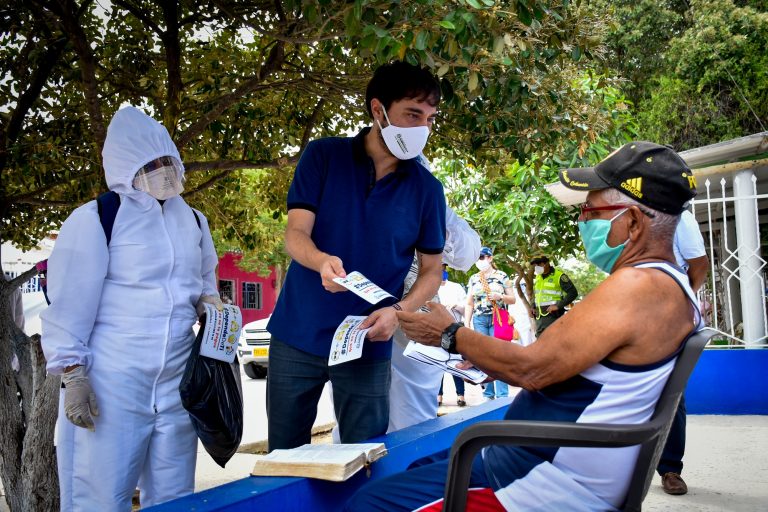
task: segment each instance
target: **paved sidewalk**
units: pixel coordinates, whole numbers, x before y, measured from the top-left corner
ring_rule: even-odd
[[[669,511],[684,512],[755,512],[768,510],[768,416],[735,416],[689,415],[687,421],[687,439],[683,475],[689,489],[688,495],[680,496],[671,496],[664,493],[660,484],[660,478],[656,477],[644,502],[643,510],[653,512]]]

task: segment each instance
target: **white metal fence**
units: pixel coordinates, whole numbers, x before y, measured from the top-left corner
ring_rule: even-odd
[[[710,274],[707,283],[700,292],[700,299],[708,324],[715,328],[730,345],[756,346],[765,344],[768,330],[768,314],[766,307],[766,262],[761,253],[761,228],[758,204],[768,198],[768,194],[758,194],[758,180],[752,169],[729,176],[704,180],[706,198],[693,200],[693,212],[700,224],[704,236],[710,262]]]

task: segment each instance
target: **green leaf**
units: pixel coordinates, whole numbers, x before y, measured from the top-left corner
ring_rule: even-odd
[[[581,48],[578,46],[574,46],[571,52],[571,56],[574,61],[579,61],[581,57]]]
[[[420,30],[417,34],[414,47],[418,50],[425,50],[430,36],[429,32],[424,30]]]
[[[495,37],[493,45],[493,53],[499,55],[501,54],[505,46],[505,40],[503,36],[500,35]]]
[[[438,24],[444,28],[451,30],[455,30],[456,27],[453,22],[452,22],[448,20],[443,20],[438,23]]]
[[[532,17],[530,12],[527,8],[522,2],[518,2],[517,7],[518,10],[517,15],[520,22],[527,26],[530,26],[532,21]]]
[[[471,71],[468,81],[468,88],[470,91],[474,91],[476,89],[478,85],[479,79],[478,73],[473,71],[472,73]]]
[[[468,4],[476,9],[482,9],[482,7],[479,1],[477,0],[467,0],[467,2]]]

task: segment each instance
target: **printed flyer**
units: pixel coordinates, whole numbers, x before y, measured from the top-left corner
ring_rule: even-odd
[[[372,304],[376,304],[385,298],[393,296],[372,282],[358,271],[352,271],[344,278],[335,278],[333,281],[343,286],[365,300]]]
[[[205,303],[206,323],[199,353],[204,356],[230,363],[234,361],[242,326],[242,316],[239,307],[226,304],[220,312],[211,304]]]
[[[355,316],[351,315],[346,317],[335,331],[327,365],[331,366],[360,358],[362,354],[363,344],[365,340],[365,336],[369,329],[360,329],[359,325],[365,320],[366,316]]]
[[[429,346],[410,341],[404,350],[403,355],[412,359],[428,364],[443,368],[446,372],[450,373],[475,384],[481,383],[487,379],[488,375],[475,367],[471,367],[467,369],[461,369],[456,366],[464,361],[463,357],[459,354],[451,354],[440,347]]]

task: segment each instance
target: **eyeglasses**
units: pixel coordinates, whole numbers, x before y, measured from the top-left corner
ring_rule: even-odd
[[[482,254],[479,256],[479,260],[483,260],[492,256],[489,255],[486,255]]]
[[[619,204],[615,205],[595,206],[587,206],[587,203],[582,203],[584,204],[579,205],[579,219],[586,219],[586,214],[593,212],[602,211],[613,211],[618,210],[627,209],[635,205]],[[638,207],[641,212],[650,218],[655,218],[655,215]]]

